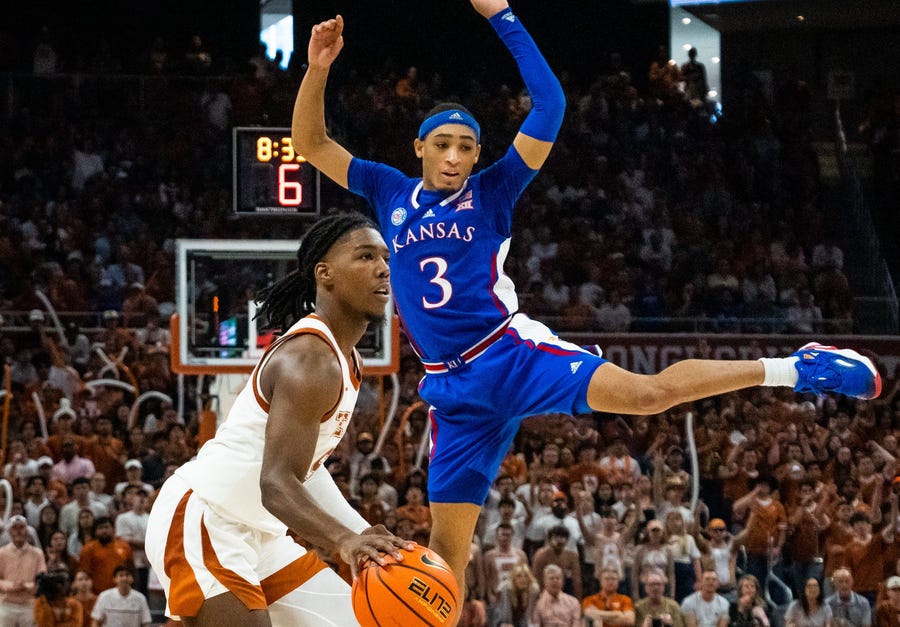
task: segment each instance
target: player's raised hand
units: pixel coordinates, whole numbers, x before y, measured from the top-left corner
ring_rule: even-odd
[[[470,0],[471,4],[479,14],[486,18],[489,18],[503,10],[509,7],[507,0]]]
[[[327,69],[335,60],[343,47],[344,41],[342,35],[344,23],[341,15],[337,15],[335,18],[327,20],[313,26],[308,47],[308,66],[323,69]]]

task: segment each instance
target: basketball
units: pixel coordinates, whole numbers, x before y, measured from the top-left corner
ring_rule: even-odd
[[[423,626],[434,627],[455,625],[459,617],[462,602],[455,577],[447,563],[438,555],[426,547],[417,545],[410,551],[402,550],[403,560],[399,562],[389,555],[384,556],[386,563],[383,567],[370,561],[354,582],[352,588],[352,602],[356,617],[362,627],[408,627]]]

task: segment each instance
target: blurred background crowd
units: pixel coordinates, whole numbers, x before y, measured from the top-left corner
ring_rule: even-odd
[[[50,605],[76,597],[90,615],[97,595],[130,577],[159,613],[159,597],[142,551],[146,514],[164,478],[196,453],[202,407],[179,406],[178,377],[170,370],[168,320],[175,307],[175,239],[301,237],[304,223],[294,218],[234,219],[231,200],[231,127],[287,125],[303,66],[294,59],[285,71],[261,49],[244,63],[224,62],[196,35],[180,49],[157,37],[139,58],[123,59],[103,41],[76,54],[56,47],[52,29],[38,31],[27,73],[7,75],[0,140],[0,349],[5,369],[3,475],[12,489],[0,497],[11,513],[0,540],[0,601],[6,609],[32,605],[35,592]],[[725,617],[738,624],[872,625],[882,601],[892,616],[900,605],[900,540],[896,539],[900,413],[900,375],[881,366],[886,390],[877,401],[809,397],[763,388],[705,400],[649,417],[602,415],[527,419],[495,482],[472,546],[465,625],[527,625],[560,611],[610,625],[717,625]],[[765,92],[748,63],[732,75],[731,96],[724,111],[711,102],[688,55],[671,64],[665,50],[635,77],[635,62],[615,53],[585,81],[560,73],[569,106],[560,137],[546,166],[517,206],[507,272],[517,284],[523,310],[565,334],[694,331],[703,355],[705,333],[792,333],[811,340],[831,334],[883,333],[859,299],[869,287],[864,255],[848,240],[841,196],[822,167],[811,107],[810,82],[802,76],[784,76],[771,96]],[[328,90],[331,133],[357,154],[417,172],[410,141],[431,104],[449,99],[465,102],[482,123],[486,164],[504,152],[531,104],[520,87],[477,78],[449,85],[440,74],[394,63],[366,75],[341,67]],[[365,519],[425,544],[429,533],[427,457],[420,454],[428,414],[415,390],[422,368],[403,344],[396,420],[384,434],[383,383],[368,379],[350,432],[327,466]],[[875,151],[900,147],[900,96],[895,88],[868,91],[865,118],[852,121],[857,138]],[[36,548],[34,572],[65,573],[71,594],[15,586],[24,544]],[[324,183],[323,211],[366,208],[350,195]],[[181,383],[202,398],[208,383],[188,376]]]

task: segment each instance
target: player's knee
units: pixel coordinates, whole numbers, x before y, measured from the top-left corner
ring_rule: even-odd
[[[643,415],[659,413],[666,410],[673,404],[672,399],[672,392],[664,385],[654,378],[649,385],[641,385],[635,392],[633,398],[635,405],[636,413]]]

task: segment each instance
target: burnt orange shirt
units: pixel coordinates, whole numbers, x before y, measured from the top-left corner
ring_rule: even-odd
[[[860,592],[876,591],[883,578],[883,556],[886,546],[880,534],[874,534],[868,543],[863,543],[854,537],[846,547],[845,565],[852,570],[854,582],[854,590]]]
[[[758,500],[750,507],[752,523],[746,530],[746,543],[747,551],[754,554],[767,554],[770,538],[773,544],[778,540],[778,524],[786,522],[786,512],[781,502],[773,498],[769,504],[763,506]]]
[[[874,614],[873,627],[900,627],[900,610],[894,609],[888,601],[882,601],[876,608]]]
[[[133,556],[131,546],[126,542],[115,537],[109,544],[104,545],[97,540],[90,541],[83,547],[79,561],[79,567],[87,572],[92,578],[94,594],[98,593],[116,586],[113,572],[117,566],[124,564],[134,568]]]
[[[418,528],[427,526],[430,529],[432,522],[430,511],[428,507],[424,505],[412,506],[414,505],[404,505],[396,509],[396,513],[397,519],[406,518],[412,521],[414,525]]]
[[[582,608],[594,607],[602,611],[618,611],[625,612],[635,610],[631,598],[625,595],[614,593],[607,597],[602,591],[584,598],[582,604]]]

